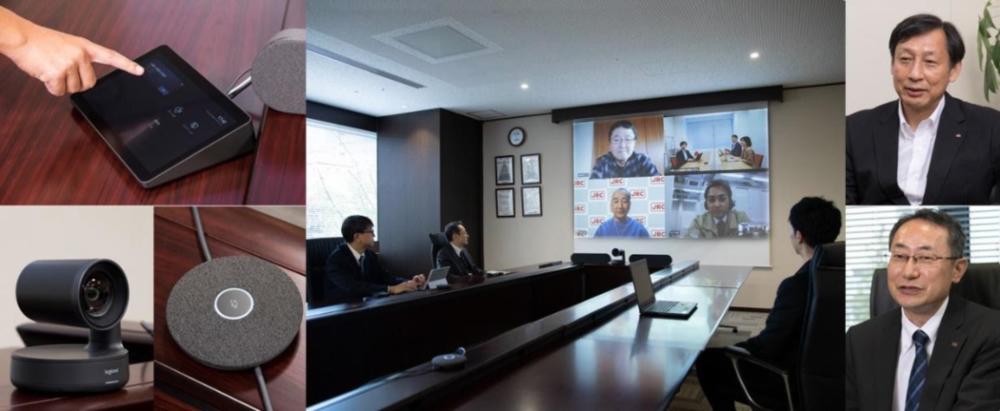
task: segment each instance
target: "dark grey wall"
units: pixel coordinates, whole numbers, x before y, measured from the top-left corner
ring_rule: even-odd
[[[431,248],[427,233],[442,231],[445,222],[462,219],[471,236],[469,249],[478,264],[482,266],[482,122],[444,110],[431,110],[379,118],[377,127],[378,141],[378,235],[380,259],[386,269],[398,275],[409,276],[419,272],[426,273],[431,267]]]

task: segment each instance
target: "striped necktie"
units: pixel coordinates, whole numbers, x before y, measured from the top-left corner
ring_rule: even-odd
[[[909,378],[906,397],[905,411],[915,411],[919,408],[919,404],[922,391],[926,378],[926,373],[929,361],[926,346],[929,341],[929,337],[921,330],[917,330],[913,335],[913,340],[916,352],[915,357]]]

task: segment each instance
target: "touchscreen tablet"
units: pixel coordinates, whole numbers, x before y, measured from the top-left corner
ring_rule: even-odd
[[[88,120],[117,155],[144,185],[173,167],[187,160],[200,151],[238,130],[244,130],[251,123],[248,115],[167,46],[162,45],[135,60],[146,69],[142,76],[134,76],[120,70],[116,70],[101,78],[92,89],[71,95],[72,103]],[[226,159],[216,161],[200,161],[200,168]]]

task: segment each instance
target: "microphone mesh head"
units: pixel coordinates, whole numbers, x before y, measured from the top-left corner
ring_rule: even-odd
[[[259,52],[254,61],[251,70],[253,88],[264,104],[273,109],[284,112],[296,114],[305,114],[306,107],[305,96],[305,29],[287,29],[276,33]]]
[[[183,351],[197,361],[209,367],[226,370],[248,369],[267,362],[282,353],[295,338],[302,324],[303,298],[295,284],[282,270],[267,262],[251,256],[219,257],[194,267],[175,284],[169,295],[166,308],[166,322],[170,335]]]

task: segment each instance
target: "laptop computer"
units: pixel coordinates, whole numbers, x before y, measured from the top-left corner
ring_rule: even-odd
[[[450,267],[446,266],[444,267],[432,269],[429,273],[423,286],[420,290],[427,290],[431,282],[440,280],[445,279]]]
[[[697,303],[670,301],[656,301],[646,259],[630,262],[630,269],[641,316],[648,316],[685,319],[689,318],[697,308]]]

